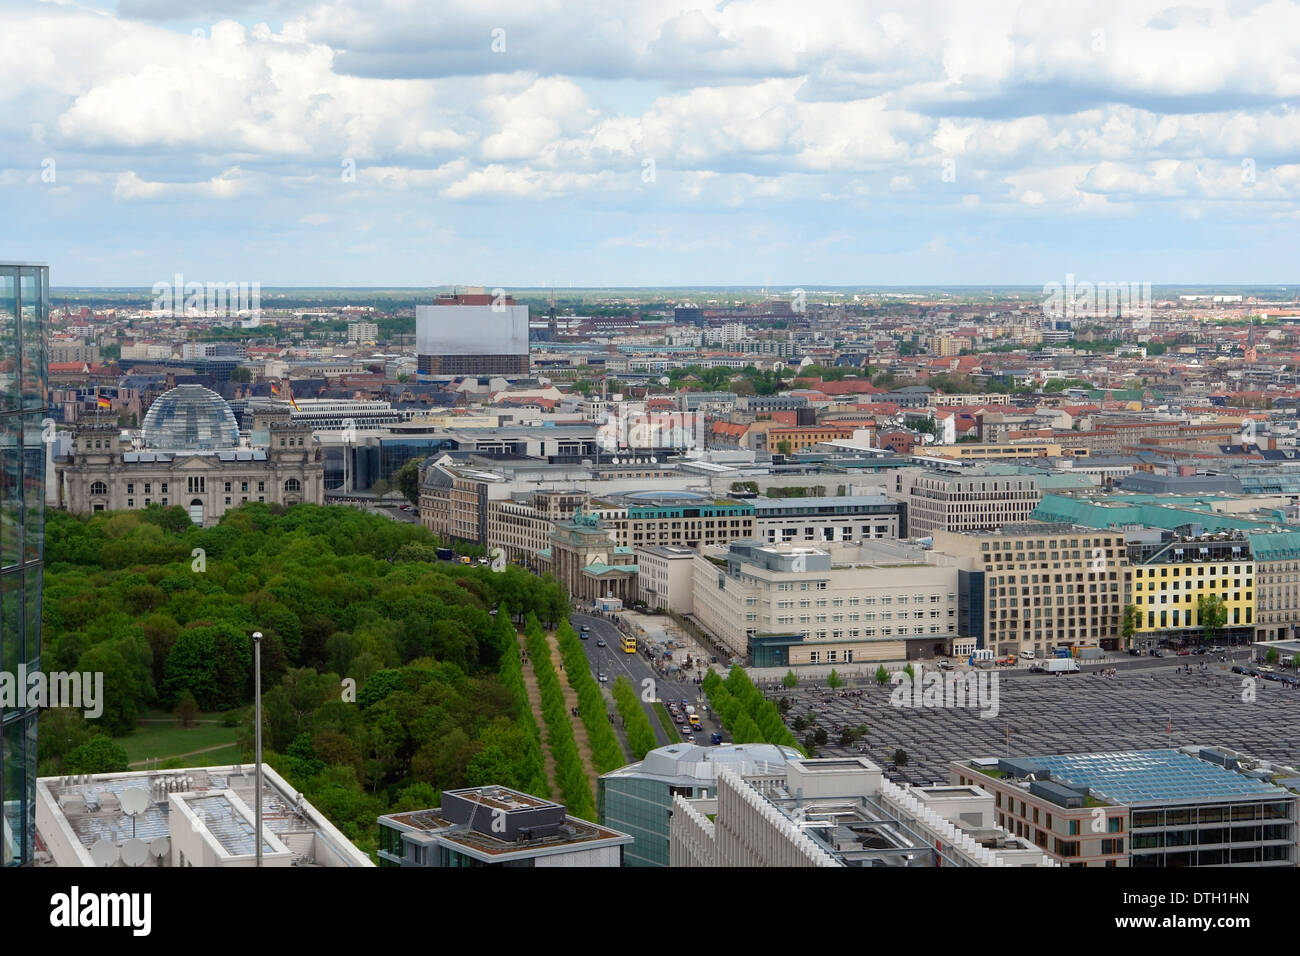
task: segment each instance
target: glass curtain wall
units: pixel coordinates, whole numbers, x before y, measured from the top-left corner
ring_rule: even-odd
[[[48,268],[44,266],[0,264],[0,669],[17,682],[21,673],[31,674],[40,668],[40,625],[46,456],[43,438],[47,391]],[[12,866],[32,863],[35,826],[34,798],[36,775],[37,708],[26,706],[25,682],[19,682],[14,701],[0,700],[0,797],[4,803],[0,826],[0,865]]]

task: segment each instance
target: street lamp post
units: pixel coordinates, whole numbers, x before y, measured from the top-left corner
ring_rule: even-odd
[[[262,792],[262,725],[260,669],[262,633],[256,630],[252,635],[254,644],[255,688],[255,825],[256,867],[263,867],[263,858],[262,817],[263,813]]]

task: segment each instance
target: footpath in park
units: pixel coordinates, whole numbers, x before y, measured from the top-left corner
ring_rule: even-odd
[[[555,761],[551,751],[548,732],[542,710],[540,692],[531,660],[528,655],[526,643],[522,634],[516,634],[523,658],[522,671],[529,703],[543,739],[542,746],[545,768],[545,776],[551,788],[553,798],[557,798],[560,792],[555,770]]]
[[[548,632],[546,637],[552,663],[560,679],[561,688],[563,692],[566,706],[570,711],[570,722],[573,729],[575,741],[580,758],[582,759],[593,797],[593,806],[597,799],[596,785],[597,775],[595,771],[591,746],[585,725],[581,717],[574,712],[579,706],[578,696],[569,682],[569,677],[563,666],[563,660],[558,647],[558,642],[553,632]],[[540,697],[535,709],[540,717]]]

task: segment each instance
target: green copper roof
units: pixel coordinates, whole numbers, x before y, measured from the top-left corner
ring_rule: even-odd
[[[1262,523],[1213,512],[1207,508],[1177,507],[1122,498],[1090,499],[1047,494],[1030,517],[1035,520],[1071,523],[1101,529],[1133,525],[1170,530],[1190,524],[1199,524],[1205,534],[1227,530],[1263,531],[1268,528]]]
[[[1251,533],[1247,536],[1256,561],[1292,560],[1300,559],[1300,531],[1285,531],[1283,532]]]

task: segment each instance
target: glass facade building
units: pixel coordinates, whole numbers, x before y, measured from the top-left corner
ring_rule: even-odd
[[[0,670],[18,677],[21,668],[28,674],[40,668],[40,631],[46,450],[42,438],[47,396],[48,266],[0,264]],[[25,686],[10,707],[0,700],[0,796],[4,802],[0,822],[0,866],[24,865],[32,862],[35,827],[37,708],[25,706]]]

